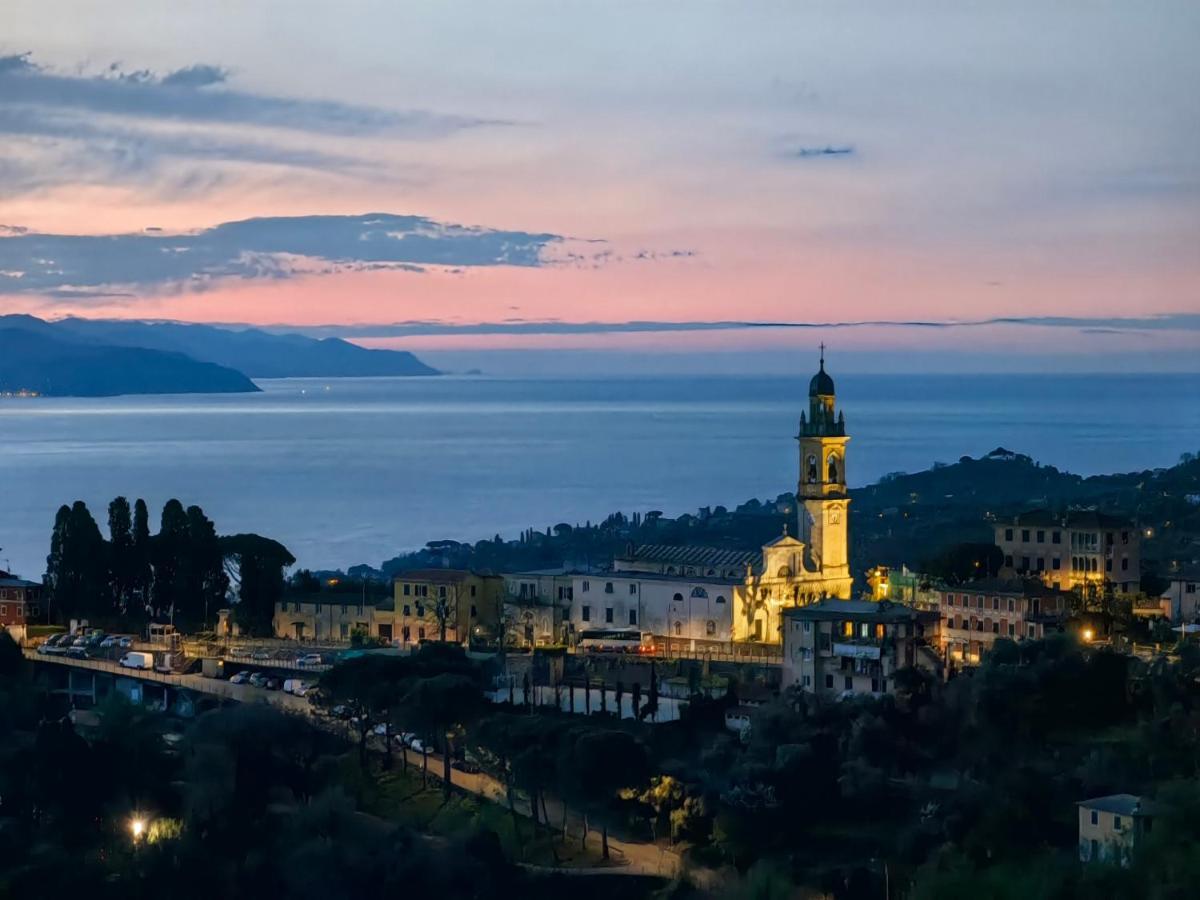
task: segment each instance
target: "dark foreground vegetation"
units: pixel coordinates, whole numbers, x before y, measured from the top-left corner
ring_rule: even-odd
[[[0,896],[63,895],[75,889],[98,897],[346,896],[381,890],[482,897],[550,895],[558,886],[516,865],[536,846],[538,865],[601,863],[609,839],[658,840],[681,854],[701,887],[662,885],[672,895],[784,897],[802,889],[836,897],[981,898],[1192,897],[1200,870],[1200,653],[1192,646],[1153,664],[1056,637],[1043,642],[1000,643],[977,671],[942,685],[909,671],[898,697],[833,703],[791,693],[758,710],[744,742],[724,728],[724,709],[737,698],[693,699],[681,721],[651,726],[594,709],[589,717],[484,700],[489,676],[457,649],[432,644],[411,658],[370,653],[342,663],[322,678],[316,704],[333,716],[288,716],[252,705],[209,710],[188,724],[113,702],[92,729],[77,731],[30,678],[28,665],[5,637],[0,646]],[[1076,801],[1119,791],[1140,794],[1166,806],[1129,868],[1078,863]],[[439,769],[454,761],[501,784],[501,802],[469,801],[442,784]],[[593,859],[580,860],[581,831],[601,837]],[[642,896],[654,886],[622,878],[622,896]],[[421,743],[415,755],[398,751],[400,734]],[[586,892],[596,880],[572,876],[572,892]],[[141,816],[148,830],[135,842],[129,824]],[[163,742],[168,730],[181,731],[180,741]],[[429,752],[446,752],[431,766]]]

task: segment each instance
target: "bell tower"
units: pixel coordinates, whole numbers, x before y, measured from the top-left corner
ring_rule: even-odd
[[[830,595],[848,597],[850,588],[847,529],[849,498],[846,483],[846,445],[848,441],[843,415],[835,410],[835,388],[833,380],[824,369],[824,344],[821,344],[820,371],[810,380],[808,415],[802,412],[799,427],[800,478],[797,492],[800,539],[809,547],[812,566],[826,580],[845,580],[845,591],[830,589]]]

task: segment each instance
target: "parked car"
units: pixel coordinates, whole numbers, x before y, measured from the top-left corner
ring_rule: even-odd
[[[76,636],[74,640],[72,641],[70,646],[81,648],[86,646],[88,641],[88,636],[80,634]]]
[[[37,652],[40,654],[49,655],[60,654],[66,651],[63,645],[64,641],[70,643],[70,636],[64,633],[53,635],[39,645]]]
[[[133,638],[129,636],[123,636],[118,639],[118,646],[122,649],[130,649],[133,645]]]
[[[296,665],[301,667],[312,666],[319,666],[323,664],[321,654],[311,653],[300,656],[296,661]]]
[[[229,682],[232,684],[243,684],[248,682],[251,676],[247,671],[242,670],[230,677]]]
[[[154,664],[154,658],[152,653],[131,651],[124,654],[118,663],[123,667],[148,670],[153,668]]]
[[[308,684],[300,679],[285,679],[282,688],[285,693],[289,693],[298,696],[304,696],[307,692],[309,688]]]
[[[264,661],[272,659],[271,654],[268,650],[259,648],[255,650],[251,655],[251,659],[258,661]]]
[[[261,688],[266,686],[267,677],[264,673],[256,672],[251,674],[248,681],[250,685]]]
[[[281,682],[278,678],[268,677],[265,681],[263,686],[268,690],[277,691],[281,689]]]
[[[99,642],[99,649],[110,649],[116,646],[119,639],[115,636],[108,636]]]

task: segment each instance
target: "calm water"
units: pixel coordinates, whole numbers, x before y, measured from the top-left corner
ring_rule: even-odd
[[[54,512],[61,503],[83,498],[101,520],[108,500],[118,494],[147,498],[154,518],[171,496],[203,506],[222,532],[255,531],[281,539],[307,567],[338,567],[381,560],[435,538],[476,539],[569,521],[599,520],[612,511],[661,509],[671,514],[777,494],[795,487],[795,423],[806,402],[807,379],[716,377],[595,380],[507,380],[480,378],[297,380],[264,381],[258,395],[0,400],[0,558],[28,576],[42,572]],[[838,378],[839,401],[852,437],[847,475],[858,485],[895,470],[912,471],[1003,445],[1065,469],[1087,474],[1170,465],[1186,450],[1200,451],[1200,381],[1196,376],[843,376]]]

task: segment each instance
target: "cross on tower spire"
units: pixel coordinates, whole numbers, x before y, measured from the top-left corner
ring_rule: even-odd
[[[820,366],[823,371],[824,359],[824,354],[826,347],[823,341],[819,344],[820,352]]]

